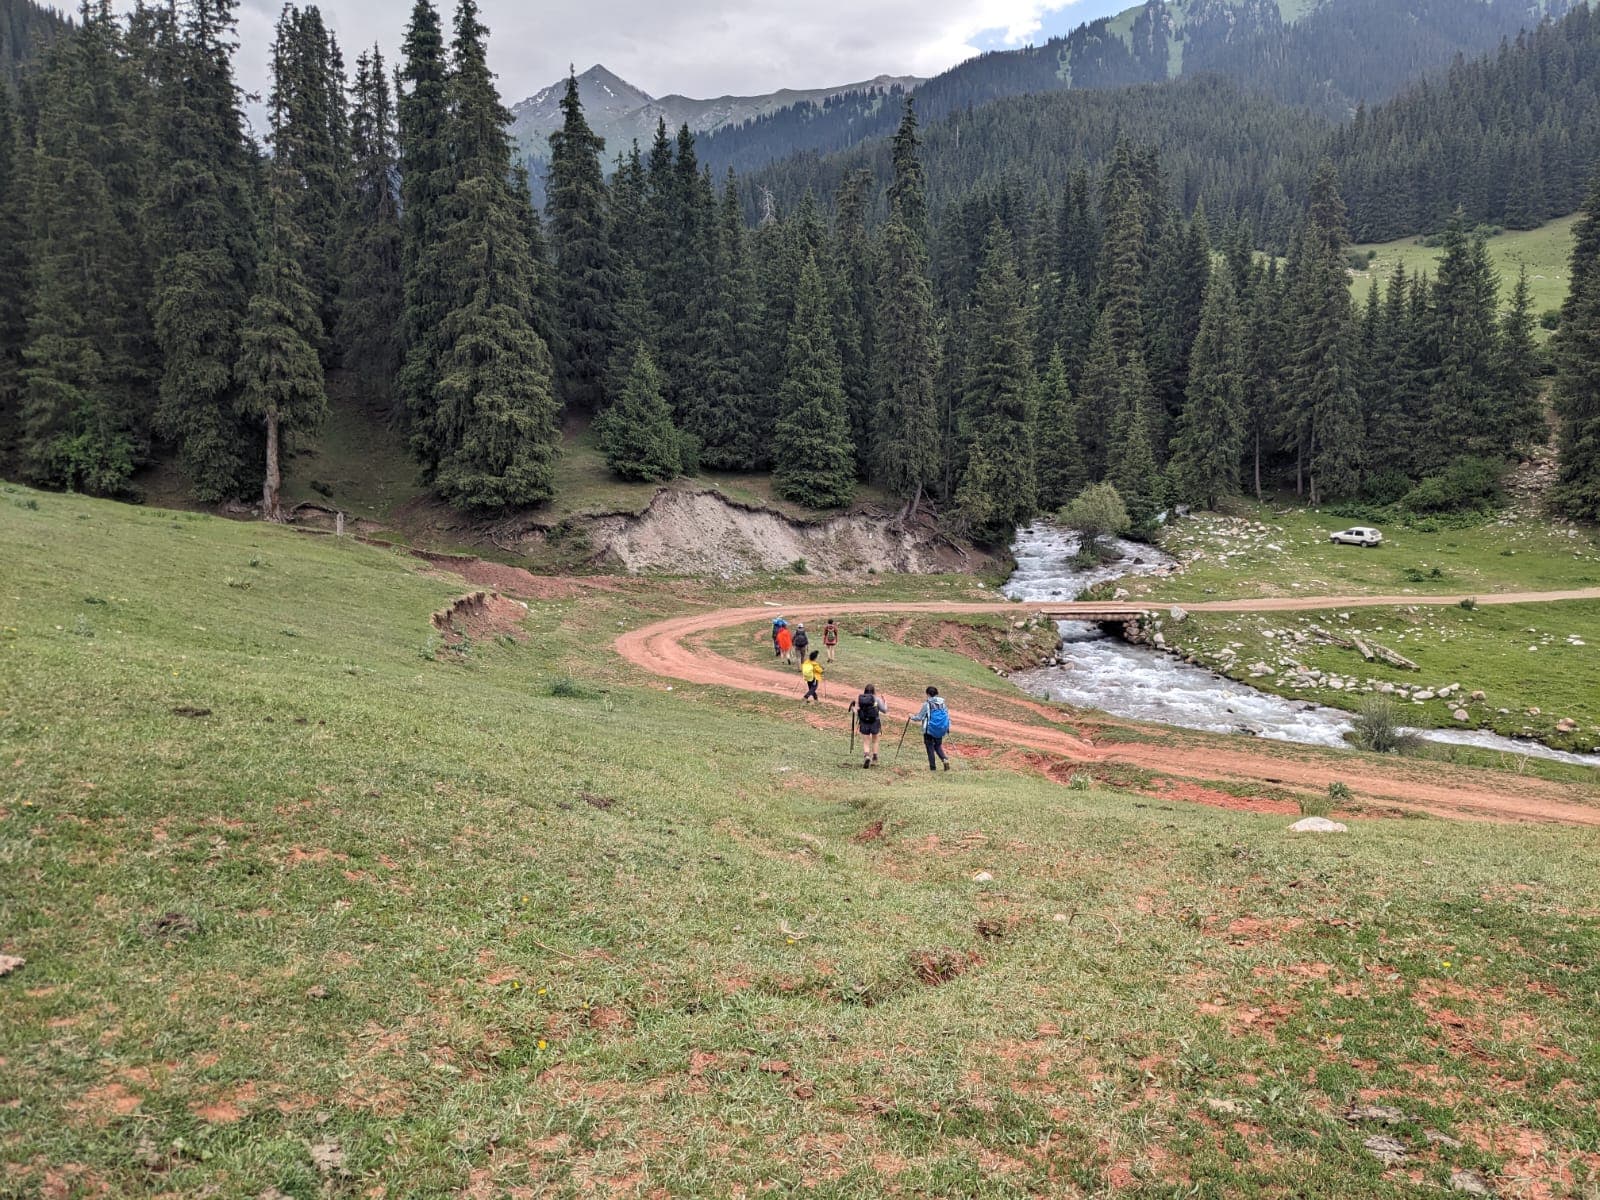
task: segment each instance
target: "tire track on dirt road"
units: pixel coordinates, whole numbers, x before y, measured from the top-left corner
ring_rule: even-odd
[[[1343,782],[1364,800],[1450,818],[1483,821],[1555,823],[1600,827],[1600,794],[1594,785],[1558,783],[1499,771],[1404,759],[1382,764],[1352,753],[1272,743],[1237,749],[1218,736],[1196,735],[1179,746],[1138,743],[1096,744],[1073,731],[1023,724],[977,713],[962,713],[960,732],[1042,752],[1076,763],[1121,765],[1199,782],[1272,783],[1305,792],[1325,793],[1331,782]],[[690,683],[793,697],[793,675],[726,658],[701,644],[691,649],[683,643],[723,629],[770,619],[772,608],[749,606],[696,613],[655,622],[619,636],[613,645],[623,658],[657,676]],[[785,605],[785,615],[801,620],[841,615],[965,615],[1041,613],[1068,620],[1073,612],[1138,614],[1172,607],[1175,602],[1152,604],[879,602]],[[1305,597],[1212,601],[1180,605],[1190,612],[1275,612],[1394,606],[1451,606],[1465,596]],[[1482,606],[1600,599],[1600,588],[1547,592],[1523,592],[1473,597]],[[830,672],[847,695],[866,682]],[[823,702],[842,711],[843,701]]]

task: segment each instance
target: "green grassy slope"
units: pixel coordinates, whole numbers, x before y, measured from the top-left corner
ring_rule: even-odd
[[[1520,268],[1527,267],[1535,314],[1559,308],[1567,295],[1576,215],[1553,221],[1530,231],[1508,231],[1488,240],[1489,257],[1501,276],[1501,303],[1508,301]],[[1352,289],[1358,301],[1364,301],[1375,276],[1385,288],[1397,265],[1403,264],[1409,276],[1424,272],[1435,278],[1443,250],[1422,246],[1415,237],[1386,243],[1355,246],[1358,252],[1375,251],[1377,255],[1368,271],[1352,273]]]
[[[1555,1194],[1592,1185],[1600,1136],[1600,1052],[1592,1035],[1600,984],[1594,832],[1364,821],[1344,840],[1297,840],[1274,818],[1068,788],[972,756],[951,776],[852,770],[840,728],[814,729],[788,704],[638,678],[608,648],[619,627],[726,595],[640,582],[533,604],[520,642],[485,639],[445,661],[434,657],[427,615],[460,589],[398,554],[249,524],[3,489],[0,518],[0,951],[28,962],[0,980],[0,1194],[23,1196],[720,1196],[769,1189],[828,1197],[1227,1194],[1407,1196],[1467,1169],[1503,1185],[1531,1178]],[[1402,1139],[1412,1157],[1391,1170],[1361,1149],[1378,1132]],[[1394,1127],[1343,1121],[1348,1105],[1376,1101],[1402,1110]]]

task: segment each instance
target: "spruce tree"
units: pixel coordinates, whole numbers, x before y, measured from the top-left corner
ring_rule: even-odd
[[[1198,334],[1193,348],[1185,404],[1178,423],[1169,471],[1178,500],[1214,509],[1220,497],[1237,494],[1245,424],[1245,375],[1243,332],[1230,274],[1224,270],[1214,273],[1207,291]]]
[[[696,417],[691,426],[699,432],[698,461],[703,466],[719,470],[747,470],[758,458],[757,443],[761,436],[753,391],[757,359],[754,344],[754,288],[735,183],[730,170],[719,219],[705,331],[705,366],[698,393]]]
[[[1298,398],[1306,432],[1305,452],[1312,503],[1353,495],[1359,485],[1363,435],[1354,359],[1354,323],[1344,256],[1348,243],[1344,208],[1332,163],[1324,159],[1313,182],[1312,199],[1295,285],[1289,385]]]
[[[459,0],[448,92],[450,118],[446,131],[450,154],[436,243],[424,250],[441,288],[443,315],[426,344],[438,378],[412,442],[436,490],[448,503],[485,512],[543,502],[552,496],[554,462],[559,453],[559,412],[548,349],[531,325],[533,268],[522,207],[513,185],[507,113],[501,104],[486,63],[486,30],[479,21],[475,0]]]
[[[15,464],[16,442],[19,431],[21,387],[21,354],[25,338],[27,316],[26,299],[29,288],[29,268],[26,250],[26,199],[22,172],[20,130],[10,87],[0,81],[0,475],[10,474]]]
[[[612,251],[606,188],[601,167],[604,140],[593,133],[584,115],[575,76],[570,73],[562,101],[563,126],[550,135],[551,152],[547,208],[555,250],[557,318],[561,332],[557,353],[561,397],[569,411],[596,413],[605,405],[605,382],[612,351],[619,278]]]
[[[941,408],[938,401],[939,347],[926,239],[925,178],[920,158],[914,104],[907,99],[893,149],[894,179],[889,191],[890,214],[882,236],[873,318],[874,472],[877,480],[914,512],[925,492],[936,484],[941,474]]]
[[[1079,432],[1079,412],[1071,393],[1065,363],[1060,351],[1052,351],[1044,373],[1039,382],[1039,398],[1034,442],[1036,447],[1039,505],[1042,511],[1053,511],[1062,507],[1077,495],[1088,482]]]
[[[1080,442],[1083,452],[1085,473],[1092,482],[1108,477],[1112,448],[1111,436],[1121,410],[1122,388],[1121,372],[1117,362],[1109,313],[1103,313],[1096,324],[1080,374],[1077,388]]]
[[[594,427],[608,467],[622,479],[640,482],[666,482],[683,472],[683,440],[662,390],[663,379],[643,341],[634,346],[631,367],[616,400],[597,419]]]
[[[234,366],[238,356],[240,328],[251,292],[257,253],[253,150],[244,135],[239,92],[232,73],[236,0],[191,0],[164,29],[153,60],[156,88],[150,232],[155,258],[151,311],[161,367],[157,413],[158,429],[177,444],[179,465],[197,499],[214,502],[246,494],[260,478],[261,431],[240,414]]]
[[[1582,218],[1575,224],[1569,293],[1562,307],[1561,322],[1551,346],[1556,368],[1555,405],[1559,423],[1560,475],[1553,499],[1558,510],[1571,518],[1600,521],[1600,174],[1596,175]]]
[[[23,358],[20,448],[24,476],[37,483],[106,495],[120,493],[147,451],[149,431],[148,329],[144,309],[148,286],[134,222],[139,172],[132,118],[132,73],[108,2],[81,8],[81,24],[51,52],[40,102],[27,223],[33,287]]]
[[[1140,354],[1135,350],[1122,370],[1120,410],[1112,432],[1108,478],[1123,500],[1136,531],[1149,532],[1165,503],[1165,486],[1159,470],[1151,433],[1150,414],[1157,401]]]
[[[358,57],[350,131],[353,167],[342,241],[342,259],[338,335],[345,367],[371,396],[388,395],[403,357],[403,240],[396,183],[397,164],[392,96],[382,56],[377,46]]]
[[[1037,514],[1038,498],[1035,452],[1032,439],[1035,423],[1035,386],[1032,367],[1031,319],[1009,232],[997,220],[990,231],[984,265],[974,296],[970,317],[961,418],[971,446],[971,458],[958,491],[958,502],[979,540],[992,544],[1007,544],[1018,526]]]
[[[261,508],[263,520],[284,520],[280,499],[283,457],[292,449],[294,438],[315,432],[328,414],[322,369],[316,348],[321,339],[317,297],[300,261],[308,251],[308,241],[295,224],[293,196],[300,185],[298,173],[290,164],[274,162],[267,196],[262,261],[241,333],[241,350],[236,369],[242,414],[260,423],[264,432],[265,460]],[[274,127],[282,128],[283,112],[274,108]]]
[[[837,508],[849,503],[855,488],[855,467],[840,368],[828,320],[827,299],[816,262],[808,256],[801,269],[787,345],[784,378],[778,392],[779,413],[776,428],[774,484],[780,497],[814,508]]]
[[[1444,231],[1444,253],[1433,295],[1433,323],[1438,362],[1429,395],[1429,425],[1425,432],[1430,453],[1424,465],[1438,471],[1462,455],[1502,456],[1512,448],[1512,431],[1497,393],[1494,365],[1497,337],[1497,282],[1481,235],[1468,234],[1464,212],[1458,208]]]
[[[839,352],[859,475],[868,475],[875,456],[872,381],[872,288],[877,271],[873,246],[867,234],[866,217],[870,172],[863,170],[846,175],[836,197],[834,230],[829,252],[827,278],[831,301],[831,320]]]
[[[1275,261],[1256,278],[1250,299],[1249,318],[1245,323],[1245,455],[1250,487],[1258,502],[1264,500],[1264,463],[1271,450],[1271,439],[1277,418],[1284,349],[1283,291]]]
[[[281,199],[292,207],[291,219],[302,243],[299,253],[307,281],[317,299],[321,330],[332,333],[338,321],[340,242],[343,218],[349,204],[349,128],[344,93],[343,64],[337,45],[315,4],[302,9],[290,4],[284,8],[277,24],[272,52],[273,86],[269,100],[274,117],[269,139],[275,166],[289,171],[292,184]],[[331,361],[331,340],[322,345],[324,361]]]
[[[1520,269],[1509,308],[1501,318],[1494,367],[1495,381],[1507,433],[1513,446],[1543,445],[1549,438],[1549,430],[1540,401],[1539,359],[1531,294],[1526,267]]]
[[[426,470],[439,458],[427,429],[440,369],[435,361],[433,336],[443,317],[448,301],[442,275],[445,264],[436,249],[441,239],[450,180],[448,69],[440,18],[431,0],[416,0],[404,39],[404,61],[400,77],[405,88],[398,97],[398,145],[401,183],[403,304],[402,335],[403,359],[396,383],[397,397],[412,435],[414,449]]]
[[[1151,206],[1131,144],[1124,140],[1118,143],[1108,170],[1103,206],[1106,218],[1100,273],[1104,294],[1101,309],[1107,316],[1113,348],[1120,364],[1136,351],[1143,355],[1145,332],[1143,297],[1149,269],[1149,212]]]

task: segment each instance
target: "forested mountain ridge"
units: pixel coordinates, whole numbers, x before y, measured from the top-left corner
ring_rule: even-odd
[[[1293,0],[1147,0],[1119,15],[1089,22],[1040,46],[983,54],[933,78],[914,89],[920,112],[928,124],[1006,97],[1052,92],[1119,87],[1211,73],[1222,74],[1249,89],[1341,120],[1362,104],[1383,101],[1424,73],[1444,69],[1459,55],[1472,56],[1491,49],[1547,15],[1561,15],[1572,0],[1321,0],[1313,5]],[[890,134],[896,113],[866,98],[847,98],[826,108],[804,104],[720,129],[703,141],[702,156],[717,171],[729,166],[746,173],[795,153],[834,153]]]
[[[50,41],[70,27],[67,18],[57,10],[36,4],[29,0],[0,0],[0,80],[18,81],[21,66],[41,54]]]
[[[648,145],[659,120],[674,129],[686,124],[697,136],[728,126],[735,126],[796,107],[814,107],[825,110],[847,98],[871,105],[876,98],[914,88],[923,81],[914,77],[883,75],[867,81],[810,89],[785,89],[759,96],[725,96],[702,100],[679,95],[652,97],[599,64],[576,76],[580,97],[595,133],[604,139],[612,155],[626,152],[633,140]],[[521,153],[534,162],[547,162],[550,156],[549,135],[562,126],[561,102],[567,81],[561,80],[511,107],[513,136]]]
[[[1457,63],[1445,75],[1413,84],[1395,97],[1338,125],[1215,77],[1128,88],[1011,97],[927,125],[925,150],[930,204],[937,211],[979,193],[1014,197],[995,201],[1005,208],[1041,189],[1054,190],[1077,168],[1102,163],[1122,129],[1139,129],[1141,140],[1159,148],[1178,204],[1186,212],[1203,200],[1211,216],[1250,220],[1258,246],[1282,253],[1304,203],[1311,166],[1326,153],[1337,165],[1355,240],[1374,241],[1440,230],[1458,205],[1472,222],[1528,228],[1575,210],[1584,196],[1591,165],[1600,160],[1600,17],[1585,3],[1558,20],[1546,22],[1488,55]],[[769,191],[780,208],[797,204],[806,193],[830,197],[848,175],[865,168],[881,181],[890,178],[890,149],[879,140],[835,155],[798,155],[751,174],[747,202],[753,213],[760,193]]]

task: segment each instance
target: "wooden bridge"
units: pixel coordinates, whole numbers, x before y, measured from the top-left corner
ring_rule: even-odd
[[[1162,608],[1121,603],[1090,602],[1026,603],[1023,608],[1054,621],[1073,621],[1101,624],[1121,624],[1155,615]]]

